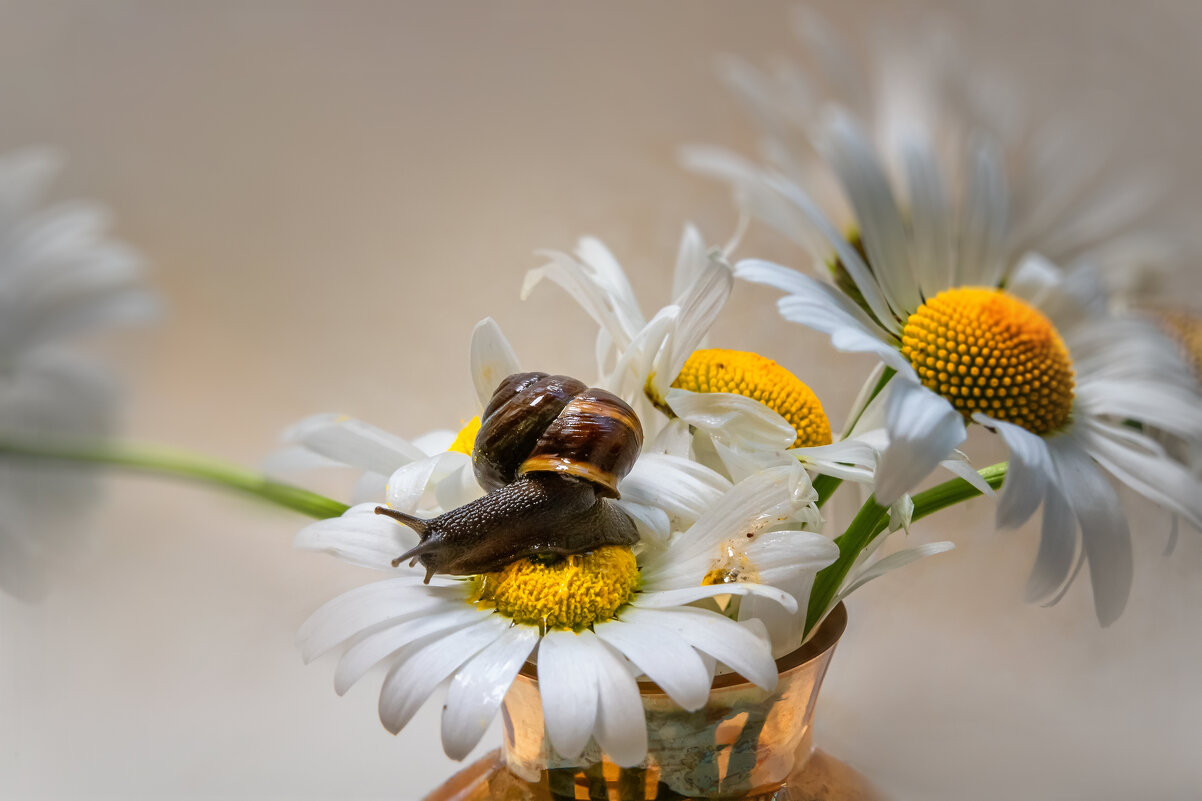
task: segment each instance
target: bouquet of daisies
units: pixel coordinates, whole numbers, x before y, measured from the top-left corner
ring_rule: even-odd
[[[730,184],[744,219],[776,229],[801,247],[792,265],[764,262],[735,241],[716,247],[689,225],[681,237],[670,301],[647,316],[618,260],[598,239],[582,238],[572,253],[546,252],[519,292],[565,291],[597,325],[593,375],[559,376],[517,352],[491,318],[464,337],[475,396],[446,399],[446,430],[393,432],[341,415],[314,416],[292,426],[263,476],[199,457],[86,439],[67,427],[5,427],[0,451],[8,456],[118,464],[223,484],[317,518],[298,533],[295,545],[380,571],[383,577],[327,602],[304,624],[297,639],[306,661],[340,648],[334,683],[340,694],[384,663],[378,713],[386,729],[396,733],[445,684],[441,739],[448,755],[462,759],[476,746],[521,670],[537,678],[549,744],[566,761],[578,758],[593,743],[621,767],[642,764],[649,746],[638,680],[652,681],[684,711],[702,709],[717,675],[733,672],[767,691],[777,684],[777,659],[799,649],[847,595],[876,577],[952,545],[880,548],[890,536],[955,503],[995,495],[997,526],[1013,528],[1040,514],[1043,532],[1026,593],[1031,601],[1056,601],[1085,567],[1102,626],[1123,612],[1133,576],[1131,534],[1114,486],[1126,485],[1196,528],[1202,527],[1202,481],[1183,460],[1202,449],[1202,413],[1196,376],[1166,331],[1108,294],[1106,273],[1136,241],[1106,233],[1132,227],[1107,199],[1038,185],[1066,136],[1014,137],[951,80],[945,65],[931,59],[904,92],[884,91],[852,70],[832,31],[807,17],[800,26],[819,62],[815,70],[765,74],[743,63],[726,63],[724,73],[764,127],[763,160],[705,146],[685,150],[688,167]],[[32,161],[0,162],[0,305],[9,310],[0,338],[10,374],[28,382],[74,386],[83,377],[42,347],[77,329],[140,318],[148,308],[132,255],[99,237],[99,222],[88,208],[35,219],[28,206],[44,170]],[[837,432],[816,392],[767,354],[729,350],[706,338],[737,280],[774,287],[782,319],[826,333],[833,348],[878,360]],[[8,527],[0,531],[0,587],[22,588],[43,545]],[[314,466],[353,471],[353,498],[332,500],[298,486]],[[1002,438],[1009,460],[983,467],[961,448],[974,427]],[[827,502],[839,492],[852,496],[859,511],[846,521],[829,520]],[[31,407],[15,383],[2,402],[27,414]],[[59,402],[85,402],[87,392],[55,393]]]

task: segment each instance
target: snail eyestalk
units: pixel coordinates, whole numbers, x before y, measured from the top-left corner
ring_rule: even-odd
[[[377,506],[374,511],[378,515],[383,515],[391,518],[411,528],[424,539],[428,534],[430,528],[426,520],[383,506]],[[399,564],[400,559],[394,565]]]

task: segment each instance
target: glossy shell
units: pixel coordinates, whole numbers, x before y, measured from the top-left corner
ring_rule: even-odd
[[[616,396],[604,390],[590,388],[575,397],[548,427],[518,471],[519,475],[543,472],[554,472],[578,477],[595,484],[598,494],[612,498],[619,498],[618,483],[632,468],[640,452],[643,436],[640,422],[630,406]]]
[[[593,484],[600,496],[619,498],[618,483],[631,469],[640,452],[643,436],[640,422],[631,407],[611,392],[586,386],[576,379],[537,372],[511,375],[501,383],[485,411],[472,454],[476,478],[486,490],[494,490],[513,482],[518,476],[547,472],[577,477]]]
[[[552,376],[545,373],[533,372],[515,374],[504,379],[495,391],[481,418],[481,425],[473,450],[473,468],[478,481],[485,490],[490,491],[512,483],[517,477],[519,468],[538,443],[544,432],[577,394],[588,388],[584,383],[566,376]]]

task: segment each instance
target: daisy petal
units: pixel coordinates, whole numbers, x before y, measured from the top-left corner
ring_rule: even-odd
[[[971,145],[972,170],[969,175],[968,195],[965,200],[965,213],[961,227],[960,254],[954,262],[959,268],[953,282],[960,285],[998,286],[1005,270],[1004,250],[1010,203],[1000,152],[988,141],[980,139]]]
[[[674,560],[682,561],[691,556],[711,553],[734,532],[755,533],[771,525],[786,521],[800,509],[813,501],[816,497],[807,474],[795,460],[788,464],[764,470],[739,483],[689,529],[684,540],[673,545]]]
[[[415,532],[385,517],[374,513],[375,504],[368,503],[353,507],[339,517],[321,520],[308,525],[295,535],[293,546],[305,550],[326,552],[350,563],[381,570],[392,569],[391,561],[397,556],[417,544],[418,538]]]
[[[1186,468],[1159,451],[1156,443],[1144,435],[1126,428],[1089,420],[1090,434],[1084,443],[1092,457],[1105,469],[1120,481],[1151,500],[1184,517],[1196,528],[1202,529],[1202,482]]]
[[[594,636],[582,640],[590,652],[593,671],[596,677],[599,702],[595,737],[604,752],[620,767],[631,767],[639,764],[646,758],[647,738],[645,715],[636,681],[622,658]]]
[[[1072,437],[1064,436],[1050,442],[1050,452],[1065,495],[1072,507],[1083,535],[1083,552],[1089,565],[1096,612],[1101,625],[1106,627],[1121,615],[1130,592],[1133,576],[1133,556],[1129,529],[1113,489],[1086,453]]]
[[[431,487],[439,490],[444,480],[460,471],[471,473],[471,457],[464,453],[448,451],[431,457],[423,457],[394,471],[389,478],[385,495],[388,506],[411,515],[423,507],[437,506],[437,500],[427,497]],[[466,490],[471,488],[460,481],[457,485]],[[450,501],[460,500],[466,502],[467,499],[456,497]]]
[[[370,633],[355,642],[342,657],[335,672],[335,689],[337,694],[343,695],[376,664],[390,655],[411,644],[434,634],[465,627],[487,617],[489,613],[464,604],[461,598],[445,600],[440,606],[408,608],[397,624]]]
[[[756,259],[746,259],[735,264],[734,273],[736,278],[776,288],[786,295],[803,294],[811,290],[808,282],[813,280],[795,270],[767,261]]]
[[[1065,583],[1073,564],[1077,541],[1077,522],[1067,501],[1059,491],[1053,489],[1047,492],[1044,502],[1040,544],[1032,572],[1028,580],[1025,597],[1028,602],[1037,602],[1050,596]]]
[[[667,628],[628,620],[619,620],[611,623],[597,625],[594,630],[599,638],[620,652],[685,710],[694,711],[705,705],[710,691],[710,678],[705,666],[692,647],[683,639]]]
[[[673,298],[682,298],[688,289],[695,283],[708,266],[709,262],[704,241],[695,226],[691,223],[685,225],[679,245],[673,280]]]
[[[819,289],[815,295],[794,295],[781,298],[777,304],[779,312],[784,319],[801,324],[827,334],[833,347],[843,352],[872,354],[904,377],[913,377],[913,369],[898,350],[875,323],[865,325],[839,306],[852,303],[834,289],[826,289],[824,285],[815,283]],[[834,304],[828,299],[837,295],[843,299]]]
[[[438,638],[396,663],[385,677],[379,700],[380,719],[386,729],[394,734],[403,728],[439,684],[469,659],[503,635],[510,625],[509,621],[499,616],[491,616],[476,624],[456,631],[446,637]]]
[[[877,281],[897,318],[904,319],[922,303],[917,283],[911,267],[906,228],[886,174],[866,136],[851,116],[836,109],[826,120],[825,138],[832,165],[839,177],[854,208],[861,230],[861,240],[868,256],[868,262],[877,268],[870,275]]]
[[[954,548],[954,543],[943,541],[901,549],[872,563],[856,574],[849,577],[850,581],[842,588],[833,602],[832,607],[852,592],[869,582],[887,573],[929,556],[949,551]]]
[[[495,715],[514,678],[539,640],[538,629],[526,626],[514,626],[491,643],[456,672],[448,691],[442,718],[442,740],[445,753],[452,759],[463,760],[477,744]]]
[[[799,207],[812,223],[828,240],[876,319],[894,333],[899,333],[900,329],[890,305],[865,261],[851,244],[842,236],[814,202],[800,187],[786,181],[775,181],[773,184],[779,192]]]
[[[830,249],[826,237],[812,223],[806,213],[806,207],[799,208],[795,201],[783,195],[776,187],[777,179],[743,157],[721,149],[696,145],[684,147],[681,154],[681,160],[686,169],[726,182],[731,185],[744,212],[770,226],[818,259]]]
[[[967,482],[986,496],[993,497],[997,495],[995,491],[977,470],[973,469],[966,456],[961,451],[956,451],[954,458],[941,461],[940,466]]]
[[[799,573],[815,573],[833,563],[838,557],[840,548],[832,541],[819,533],[794,530],[769,531],[756,537],[746,549],[746,554],[752,562],[761,583],[778,586]]]
[[[470,347],[470,362],[472,379],[481,407],[487,407],[495,390],[505,378],[520,371],[520,365],[514,351],[498,325],[492,318],[488,317],[477,323],[473,331]]]
[[[653,506],[674,517],[690,522],[694,521],[718,501],[731,486],[730,482],[717,472],[687,458],[662,454],[643,453],[630,472],[622,481],[619,488],[622,494],[622,500]]]
[[[763,689],[770,691],[776,687],[777,673],[769,643],[749,629],[718,613],[700,609],[647,610],[632,608],[625,613],[628,619],[670,629],[695,648],[708,654]]]
[[[788,451],[803,464],[816,472],[862,483],[869,483],[874,480],[879,454],[878,447],[866,436],[858,436],[834,442],[829,445],[795,449]],[[880,447],[887,443],[887,438],[880,436]]]
[[[413,574],[358,587],[333,599],[322,606],[301,625],[296,638],[303,660],[307,663],[340,644],[364,631],[391,620],[423,613],[464,595],[462,587],[441,585],[422,586],[422,576]]]
[[[680,309],[677,325],[669,334],[660,358],[656,359],[654,380],[661,384],[669,384],[680,372],[688,358],[699,345],[726,302],[733,284],[732,269],[718,257],[708,258],[704,270],[688,290],[676,303]]]
[[[948,287],[952,272],[950,246],[954,239],[950,227],[951,219],[943,186],[937,157],[932,148],[932,138],[928,132],[907,134],[899,148],[905,166],[910,205],[910,220],[913,231],[913,264],[922,297],[930,298]]]
[[[597,679],[591,668],[592,650],[584,641],[596,637],[590,630],[577,633],[553,629],[544,636],[539,645],[537,665],[540,693],[548,738],[557,753],[569,760],[574,760],[581,754],[592,735],[597,711]]]
[[[706,598],[723,595],[756,595],[773,600],[790,612],[796,612],[797,602],[792,596],[777,588],[759,584],[738,582],[729,584],[689,586],[672,589],[646,591],[638,595],[634,603],[641,608],[665,608],[684,605]]]
[[[977,413],[973,418],[978,423],[996,431],[1003,439],[1010,453],[1010,465],[1003,486],[997,513],[997,527],[1002,528],[1014,528],[1025,522],[1039,506],[1052,476],[1052,467],[1047,443],[1043,438],[1029,432],[1022,427]]]
[[[644,320],[635,295],[624,271],[617,260],[601,241],[593,237],[584,236],[578,241],[575,253],[580,260],[592,273],[597,284],[602,290],[609,304],[621,321],[624,330],[635,332],[644,325]]]
[[[886,413],[886,422],[890,440],[881,457],[877,474],[876,501],[884,506],[890,506],[919,483],[965,439],[966,433],[962,417],[947,400],[916,383],[899,377],[890,382]]]
[[[678,388],[668,389],[667,402],[675,414],[689,424],[740,450],[785,450],[798,437],[792,425],[778,413],[762,403],[744,395],[724,392],[694,392]]]
[[[424,456],[421,451],[405,440],[376,427],[343,415],[325,414],[307,418],[294,426],[284,435],[285,443],[301,445],[314,452],[340,463],[362,468],[384,475],[389,475],[400,467]]]
[[[666,511],[653,505],[634,502],[628,497],[624,497],[614,503],[633,519],[639,532],[640,540],[647,543],[664,544],[668,539],[671,532],[671,522]]]

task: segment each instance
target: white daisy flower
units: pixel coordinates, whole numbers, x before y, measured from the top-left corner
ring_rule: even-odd
[[[692,166],[732,182],[746,210],[798,241],[833,274],[835,286],[762,261],[737,264],[735,275],[784,290],[782,316],[826,333],[840,350],[874,353],[895,373],[884,404],[888,442],[878,470],[877,499],[889,504],[909,490],[966,438],[965,421],[975,420],[1000,433],[1011,451],[1011,468],[998,510],[999,525],[1018,526],[1044,503],[1044,538],[1028,590],[1031,599],[1058,598],[1083,560],[1089,562],[1099,618],[1105,624],[1119,616],[1128,595],[1132,571],[1129,532],[1103,471],[1197,524],[1202,518],[1198,483],[1155,441],[1125,424],[1133,422],[1191,443],[1202,434],[1202,417],[1192,390],[1173,379],[1175,355],[1145,323],[1107,316],[1104,293],[1088,264],[1110,265],[1117,253],[1130,260],[1135,239],[1127,235],[1146,199],[1135,192],[1083,192],[1079,178],[1094,179],[1091,169],[1062,171],[1052,155],[1077,145],[1071,164],[1099,162],[1081,155],[1079,143],[1091,137],[986,130],[972,108],[953,101],[974,94],[955,88],[963,73],[934,57],[917,72],[934,78],[874,89],[832,31],[811,19],[802,24],[838,98],[824,97],[796,70],[775,83],[738,66],[737,81],[768,124],[769,168],[714,150],[692,150],[685,156]],[[814,153],[824,156],[847,202],[834,205],[814,176]],[[1064,274],[1044,259],[1022,256],[1028,248],[1050,253],[1072,265]],[[890,63],[880,71],[893,78],[915,74]],[[1033,170],[1015,166],[1020,152],[1033,157]]]
[[[663,416],[654,411],[657,404],[662,407],[669,387],[691,353],[698,348],[728,298],[733,281],[729,265],[720,249],[707,249],[697,230],[690,225],[684,229],[675,268],[672,303],[658,310],[649,321],[644,317],[630,284],[620,264],[600,241],[587,237],[581,239],[573,255],[548,250],[549,264],[528,272],[521,291],[524,300],[542,280],[551,280],[568,292],[599,326],[596,348],[600,386],[614,393],[633,406],[645,424],[649,440],[655,436]]]
[[[1095,289],[1079,273],[1066,275],[1042,259],[1031,257],[1003,276],[964,276],[964,285],[922,285],[920,298],[900,301],[872,278],[893,267],[869,271],[862,261],[856,269],[866,281],[856,286],[889,308],[878,318],[833,288],[776,265],[749,261],[738,266],[738,275],[772,285],[790,293],[778,303],[783,317],[824,331],[841,350],[872,352],[897,373],[888,390],[885,419],[890,437],[878,470],[877,495],[884,504],[909,489],[965,438],[963,420],[973,420],[1000,434],[1010,450],[1011,465],[998,507],[999,526],[1018,526],[1044,503],[1043,539],[1027,594],[1033,600],[1058,597],[1082,560],[1088,562],[1100,622],[1107,625],[1120,615],[1129,591],[1132,573],[1130,537],[1124,515],[1102,470],[1199,527],[1202,523],[1202,486],[1153,439],[1129,427],[1131,421],[1191,443],[1202,439],[1202,412],[1193,389],[1182,381],[1180,359],[1166,339],[1146,322],[1109,316],[1097,307]],[[859,258],[845,241],[837,248]]]
[[[757,354],[720,349],[698,350],[725,303],[731,288],[731,272],[719,250],[707,250],[696,228],[686,226],[677,258],[673,292],[676,302],[660,309],[647,323],[622,267],[599,240],[582,238],[574,256],[550,251],[551,263],[528,273],[522,292],[524,298],[545,278],[562,286],[599,325],[597,348],[600,384],[636,407],[648,432],[649,450],[692,457],[736,480],[765,467],[790,460],[780,452],[789,447],[802,448],[831,445],[831,429],[821,403],[811,389],[778,364]],[[809,463],[816,467],[836,463],[815,450]]]
[[[116,419],[116,398],[110,377],[98,366],[66,349],[68,343],[111,327],[148,322],[158,313],[157,299],[140,285],[144,270],[139,256],[106,234],[110,218],[103,208],[80,200],[47,205],[43,196],[58,167],[58,158],[46,151],[26,151],[0,157],[0,435],[26,441],[62,438],[96,438],[109,433]],[[0,466],[0,506],[5,510],[0,528],[0,590],[29,600],[45,593],[51,566],[68,556],[78,538],[77,503],[66,509],[61,497],[85,498],[96,492],[91,477],[60,469],[6,463]]]
[[[691,605],[720,596],[766,599],[796,618],[798,607],[793,595],[754,580],[756,576],[801,583],[835,559],[837,548],[823,537],[794,529],[778,530],[812,501],[812,490],[799,465],[760,473],[732,488],[713,503],[676,497],[670,506],[696,522],[674,533],[664,547],[637,550],[611,545],[549,565],[522,559],[497,572],[465,579],[436,576],[425,585],[422,572],[401,566],[400,576],[351,591],[322,607],[303,627],[298,638],[306,661],[348,642],[335,675],[336,691],[343,693],[379,661],[390,664],[380,695],[380,719],[392,733],[403,727],[439,684],[448,683],[441,737],[448,756],[461,759],[472,750],[496,713],[511,682],[529,659],[535,662],[549,739],[561,758],[577,759],[592,739],[621,766],[638,765],[646,755],[646,730],[636,681],[641,676],[655,682],[685,710],[704,706],[717,665],[733,670],[765,689],[775,686],[776,673],[767,633],[759,623],[740,624],[713,609]],[[297,546],[328,551],[360,563],[391,571],[393,557],[418,542],[413,532],[361,505],[338,519],[313,523],[298,535]],[[664,487],[672,482],[665,464],[657,472]],[[637,487],[628,477],[623,496]],[[738,567],[722,559],[739,559]]]

